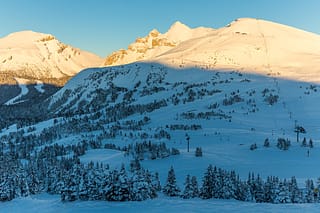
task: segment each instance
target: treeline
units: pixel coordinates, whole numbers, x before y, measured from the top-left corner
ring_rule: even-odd
[[[180,154],[179,150],[175,148],[170,148],[172,149],[167,148],[165,143],[161,143],[157,144],[158,143],[152,143],[151,141],[147,142],[146,141],[140,143],[130,144],[124,148],[126,157],[127,156],[131,156],[135,159],[141,160],[148,159],[152,160],[164,158],[168,157],[171,155],[176,155]]]
[[[188,174],[184,183],[184,190],[182,191],[177,184],[173,168],[170,169],[166,184],[163,189],[164,194],[171,196],[179,196],[185,199],[197,197],[204,199],[209,199],[213,198],[218,199],[237,199],[235,200],[263,203],[272,203],[276,204],[283,203],[309,203],[320,202],[320,195],[319,191],[320,183],[320,178],[316,187],[312,180],[308,179],[305,184],[305,188],[299,188],[295,176],[288,180],[279,178],[274,176],[270,176],[264,181],[259,175],[255,176],[254,173],[249,173],[247,180],[241,180],[235,171],[229,171],[209,165],[203,176],[201,188],[199,187],[195,176],[191,177]]]
[[[0,160],[0,201],[9,201],[18,197],[24,197],[45,192],[51,194],[61,194],[61,201],[89,200],[126,201],[134,200],[138,201],[155,198],[160,188],[159,174],[150,172],[141,168],[137,169],[133,168],[132,173],[128,173],[123,165],[120,170],[114,169],[110,169],[108,165],[89,163],[87,164],[81,163],[79,158],[75,156],[71,157],[56,156],[63,152],[60,147],[55,145],[55,148],[42,150],[38,153],[34,155],[30,161],[26,162],[17,159],[15,154],[9,153],[2,153]],[[52,150],[57,148],[56,152]]]

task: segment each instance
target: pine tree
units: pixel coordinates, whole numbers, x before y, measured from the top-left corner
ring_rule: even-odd
[[[305,198],[305,202],[309,203],[313,203],[314,201],[314,186],[313,181],[308,179],[306,182],[306,187]]]
[[[171,165],[170,171],[169,169],[167,180],[165,186],[163,188],[163,193],[168,196],[172,197],[175,196],[179,196],[180,194],[180,190],[176,183],[176,179],[174,170],[172,166]]]
[[[264,191],[264,185],[262,180],[259,175],[258,175],[255,181],[255,198],[256,202],[260,203],[261,202],[265,202]]]
[[[279,203],[290,203],[291,201],[289,193],[289,189],[286,179],[283,180],[285,181],[280,181],[279,187],[279,191],[278,196]]]
[[[10,201],[15,198],[14,195],[14,190],[13,181],[11,177],[10,178],[8,174],[6,175],[2,175],[0,179],[0,201]]]
[[[305,137],[304,138],[302,142],[302,145],[300,146],[307,147],[307,141]]]
[[[195,156],[198,157],[202,157],[202,148],[200,147],[196,147]]]
[[[88,178],[86,173],[82,174],[84,175],[81,175],[79,187],[79,199],[82,200],[87,200],[89,199],[88,184]]]
[[[316,202],[320,202],[320,177],[318,178],[317,179],[316,184],[314,189],[315,201]]]
[[[252,201],[254,199],[253,196],[250,191],[250,187],[248,186],[247,182],[242,182],[239,180],[236,187],[235,194],[235,198],[236,200],[245,201]]]
[[[86,179],[82,180],[85,182],[83,183],[88,185],[84,188],[86,188],[88,192],[88,199],[91,200],[102,200],[103,194],[102,186],[104,182],[103,178],[107,178],[102,175],[106,172],[104,172],[100,165],[97,164],[96,166],[89,169],[87,174],[88,176],[87,181]]]
[[[110,174],[110,179],[104,189],[104,196],[106,200],[111,201],[120,201],[120,188],[119,177],[119,173],[117,170],[113,170]]]
[[[159,178],[157,173],[153,175],[147,170],[144,173],[144,177],[146,181],[148,184],[148,192],[151,199],[155,198],[159,195],[157,195],[157,191],[160,191],[161,189]]]
[[[209,165],[206,172],[205,173],[203,178],[203,182],[202,187],[200,191],[200,197],[204,199],[209,199],[213,197],[214,189],[213,171],[213,169],[212,165]]]
[[[74,201],[78,199],[79,199],[79,194],[80,174],[80,168],[79,164],[75,164],[72,168],[70,172],[70,175],[68,174],[67,173],[65,178],[64,176],[64,187],[61,192],[61,200],[64,201]]]
[[[185,199],[189,199],[191,198],[193,193],[192,188],[190,177],[190,175],[187,175],[186,178],[184,185],[184,190],[181,196],[181,197]]]
[[[226,171],[222,171],[221,176],[221,181],[220,181],[222,186],[221,189],[220,198],[225,199],[230,199],[235,197],[234,195],[235,189],[233,181],[231,177],[231,173],[230,173]]]
[[[274,177],[268,176],[266,181],[264,185],[264,194],[265,202],[270,203],[275,203],[276,198],[277,194],[276,190],[277,186],[277,182]]]
[[[124,165],[122,165],[119,176],[119,201],[128,201],[130,199],[129,184],[128,178]]]
[[[134,201],[142,201],[151,198],[150,193],[150,187],[151,187],[145,178],[145,174],[141,171],[143,170],[139,170],[133,175],[130,188],[130,199]]]
[[[159,178],[159,173],[157,172],[156,171],[152,177],[152,185],[156,191],[161,191],[161,184]]]
[[[309,147],[311,148],[315,147],[313,145],[313,142],[311,138],[309,141]]]
[[[254,173],[251,173],[249,172],[247,183],[247,184],[249,188],[251,196],[252,194],[252,199],[251,201],[255,202],[255,191],[256,189],[255,184],[255,180]]]
[[[292,177],[289,185],[290,198],[292,203],[301,203],[302,201],[301,192],[299,188],[298,187],[297,182],[295,177]]]
[[[264,142],[264,147],[270,147],[270,143],[268,138],[266,138]]]
[[[199,191],[198,184],[196,176],[192,176],[191,181],[192,194],[191,198],[194,198],[199,196]]]

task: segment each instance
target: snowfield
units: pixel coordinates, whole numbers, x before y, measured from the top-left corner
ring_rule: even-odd
[[[38,212],[47,213],[55,213],[53,212],[68,213],[72,212],[83,213],[91,212],[98,213],[111,212],[115,213],[134,212],[148,213],[151,212],[159,213],[172,212],[209,213],[230,212],[253,213],[257,212],[268,213],[275,213],[290,212],[294,213],[307,212],[317,212],[319,207],[314,204],[287,204],[283,205],[254,203],[229,200],[203,200],[199,199],[183,200],[179,198],[171,198],[163,197],[153,200],[149,200],[141,202],[126,202],[122,203],[114,202],[98,202],[90,201],[84,202],[78,201],[71,203],[62,203],[58,196],[57,196],[43,194],[41,195],[25,198],[19,198],[12,201],[0,204],[1,210],[3,212],[28,213]]]

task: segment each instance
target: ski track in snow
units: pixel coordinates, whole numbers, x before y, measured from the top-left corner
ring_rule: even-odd
[[[21,78],[16,78],[14,79],[18,82],[19,88],[20,86],[21,91],[19,95],[11,99],[4,104],[7,105],[11,105],[16,104],[19,102],[15,102],[23,96],[27,94],[29,91],[28,87],[27,89],[27,84],[29,80]]]

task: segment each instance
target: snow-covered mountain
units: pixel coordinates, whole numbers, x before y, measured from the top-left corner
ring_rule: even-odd
[[[48,79],[65,79],[59,84],[64,84],[67,78],[69,78],[77,73],[81,70],[88,67],[98,66],[102,63],[102,59],[98,56],[93,54],[70,46],[62,43],[56,39],[53,35],[40,33],[31,31],[23,31],[19,32],[13,33],[5,37],[0,39],[0,74],[7,77],[1,79],[1,83],[15,83],[13,77],[17,77],[29,79],[35,79],[49,81]]]
[[[106,66],[110,66],[117,65],[126,64],[138,61],[145,60],[158,56],[167,51],[172,49],[182,42],[187,40],[201,36],[205,36],[213,32],[213,29],[201,27],[192,29],[178,21],[177,20],[170,28],[166,33],[162,34],[155,29],[150,32],[146,37],[141,38],[137,38],[135,42],[129,45],[127,50],[122,49],[113,53],[106,58],[104,64]]]
[[[320,70],[320,36],[318,35],[287,26],[267,21],[257,19],[241,18],[207,36],[187,41],[182,43],[173,49],[158,57],[152,59],[168,64],[183,66],[206,66],[212,69],[232,69],[263,74],[281,75],[279,76],[286,78],[320,82],[320,78],[319,74]]]
[[[205,67],[211,69],[218,69],[237,70],[262,74],[277,75],[281,77],[305,81],[320,82],[320,77],[318,73],[320,72],[320,36],[315,34],[284,25],[263,20],[247,18],[242,18],[234,21],[225,27],[219,29],[201,28],[191,29],[180,23],[174,24],[167,33],[161,34],[156,31],[152,31],[147,37],[141,39],[137,39],[136,43],[131,44],[127,50],[121,50],[113,54],[106,59],[105,65],[118,65],[143,60],[154,61],[176,67],[188,67],[192,66]],[[163,45],[156,46],[151,44],[160,39],[168,42]]]
[[[165,187],[169,176],[174,176],[174,184],[183,190],[173,196],[185,195],[188,184],[187,176],[197,179],[200,192],[206,192],[207,184],[218,193],[208,197],[198,193],[197,198],[188,200],[166,196],[165,190],[155,192],[160,196],[153,200],[120,204],[104,202],[85,204],[85,209],[95,205],[98,209],[122,208],[141,209],[145,212],[160,206],[172,212],[179,212],[182,206],[193,209],[201,203],[204,212],[210,212],[216,203],[224,210],[236,206],[241,212],[251,208],[260,211],[267,208],[271,211],[312,210],[319,204],[295,204],[319,202],[318,185],[310,182],[317,179],[320,156],[320,125],[318,121],[320,102],[320,84],[299,81],[317,81],[316,68],[318,57],[318,36],[286,26],[255,19],[241,19],[222,29],[211,30],[204,36],[186,33],[188,29],[178,22],[172,29],[172,38],[166,34],[166,41],[176,41],[165,53],[160,51],[163,47],[147,48],[146,53],[150,54],[144,61],[124,65],[85,69],[72,78],[64,87],[44,101],[42,105],[37,105],[19,114],[14,111],[16,99],[7,102],[8,106],[2,106],[0,112],[13,117],[0,116],[0,136],[4,174],[0,194],[3,201],[26,203],[31,201],[20,197],[29,196],[30,192],[42,194],[31,196],[32,203],[46,203],[62,210],[57,201],[100,200],[127,201],[135,198],[138,193],[153,185],[153,181],[143,179],[143,171],[134,171],[141,167],[151,172],[147,177],[158,177],[158,181]],[[21,97],[28,88],[22,86],[24,79],[16,78],[21,84]],[[210,164],[217,166],[218,174],[209,172]],[[123,199],[119,195],[123,196],[129,185],[131,195]],[[69,206],[82,209],[82,201]],[[17,176],[18,184],[6,184]],[[147,36],[142,46],[154,40]],[[129,51],[133,61],[137,51]],[[278,203],[271,206],[254,202]],[[37,91],[41,93],[41,84],[37,84]],[[219,179],[207,181],[206,177]],[[209,57],[216,52],[216,59]],[[12,188],[18,191],[12,196]],[[138,49],[139,42],[132,46]],[[28,178],[30,173],[37,178]],[[241,181],[235,180],[238,173]],[[235,202],[236,198],[246,202]],[[57,195],[47,196],[44,192]],[[145,196],[139,200],[151,199]],[[159,50],[159,54],[150,55]],[[201,157],[196,151],[201,150]],[[219,201],[215,199],[232,199]],[[279,203],[296,203],[286,205]],[[297,133],[300,128],[305,130]]]

